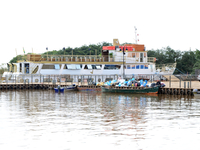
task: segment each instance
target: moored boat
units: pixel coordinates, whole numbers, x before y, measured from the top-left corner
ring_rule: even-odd
[[[101,91],[101,86],[94,86],[96,85],[87,86],[81,85],[83,86],[79,86],[78,85],[77,90],[82,91]]]
[[[102,92],[117,93],[122,93],[137,94],[157,94],[160,87],[161,86],[149,87],[124,87],[108,86],[102,86],[101,88]]]
[[[66,88],[60,87],[60,86],[59,84],[57,88],[54,88],[54,89],[56,93],[63,92],[64,92],[64,89]]]
[[[60,92],[64,92],[64,88],[54,88],[54,89],[56,93]]]
[[[200,98],[200,91],[197,89],[193,89],[193,93],[195,97]]]
[[[77,88],[76,84],[74,84],[64,87],[65,91],[68,91],[77,90]]]
[[[138,76],[137,80],[144,79],[148,80],[152,79],[151,75],[160,75],[156,78],[161,78],[161,75],[172,75],[176,67],[176,63],[168,64],[162,64],[156,65],[156,58],[147,56],[147,52],[145,46],[142,44],[128,44],[120,45],[118,39],[113,39],[113,46],[103,46],[100,55],[63,55],[29,54],[25,55],[19,60],[15,63],[8,63],[8,72],[4,72],[1,78],[7,82],[11,82],[15,81],[20,83],[26,80],[30,82],[50,82],[55,80],[59,80],[61,82],[68,82],[71,78],[72,74],[77,76],[82,75],[86,75],[82,80],[89,80],[89,76],[92,75],[112,76],[117,75],[128,78],[134,75]],[[78,78],[73,81],[74,82],[78,82]],[[106,77],[101,80],[106,81]]]

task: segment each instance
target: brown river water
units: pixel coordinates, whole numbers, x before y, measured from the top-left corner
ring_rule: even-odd
[[[0,150],[15,149],[26,150],[31,149],[36,150],[77,150],[81,149],[92,150],[114,149],[127,150],[141,150],[146,149],[150,150],[193,149],[200,149],[200,98],[184,96],[158,95],[149,96],[145,95],[115,94],[106,94],[99,92],[76,92],[54,93],[54,91],[32,90],[27,90],[19,91],[11,90],[9,91],[0,91]]]

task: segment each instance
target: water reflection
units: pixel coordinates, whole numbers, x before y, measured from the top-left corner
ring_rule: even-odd
[[[0,148],[41,149],[42,147],[46,149],[79,149],[81,148],[94,149],[94,144],[96,149],[106,149],[110,148],[127,149],[159,149],[163,147],[168,148],[175,147],[185,149],[188,145],[184,147],[179,142],[185,141],[192,137],[194,146],[200,140],[199,133],[200,100],[194,97],[171,95],[144,95],[122,94],[113,94],[96,92],[67,92],[58,94],[51,91],[34,90],[32,91],[14,91],[0,91]],[[182,132],[187,133],[187,137],[181,135]],[[162,140],[158,144],[157,140]]]

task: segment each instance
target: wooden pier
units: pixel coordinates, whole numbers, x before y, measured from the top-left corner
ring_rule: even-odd
[[[38,83],[34,83],[26,84],[20,83],[14,84],[8,83],[10,84],[0,84],[0,90],[10,90],[14,89],[18,90],[33,89],[38,89],[49,90],[55,88],[59,85],[62,87],[66,86],[67,85],[53,84],[47,84],[43,83],[45,84]]]
[[[158,94],[162,94],[175,95],[193,95],[193,89],[191,88],[160,88]]]
[[[28,84],[20,83],[3,83],[5,84],[0,84],[0,90],[24,90],[35,89],[50,90],[56,88],[59,84],[62,87],[68,86],[66,84],[62,84],[56,83],[57,84],[41,83],[32,83]],[[193,88],[181,88],[173,87],[175,88],[169,87],[163,87],[165,88],[160,88],[158,94],[178,95],[193,95]],[[90,85],[77,85],[77,89],[81,91],[101,91],[101,87],[100,86]],[[128,88],[126,87],[121,87],[124,88]],[[141,88],[139,87],[138,87],[136,88]]]

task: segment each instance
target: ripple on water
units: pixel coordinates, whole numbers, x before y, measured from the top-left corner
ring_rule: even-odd
[[[198,147],[198,143],[200,139],[200,133],[199,129],[200,119],[200,100],[193,97],[175,96],[154,96],[119,94],[113,94],[78,92],[70,92],[62,94],[56,94],[51,91],[41,91],[0,91],[0,149],[8,148],[31,149],[78,149],[82,148],[93,149],[142,149],[186,149],[191,147],[191,145]]]

